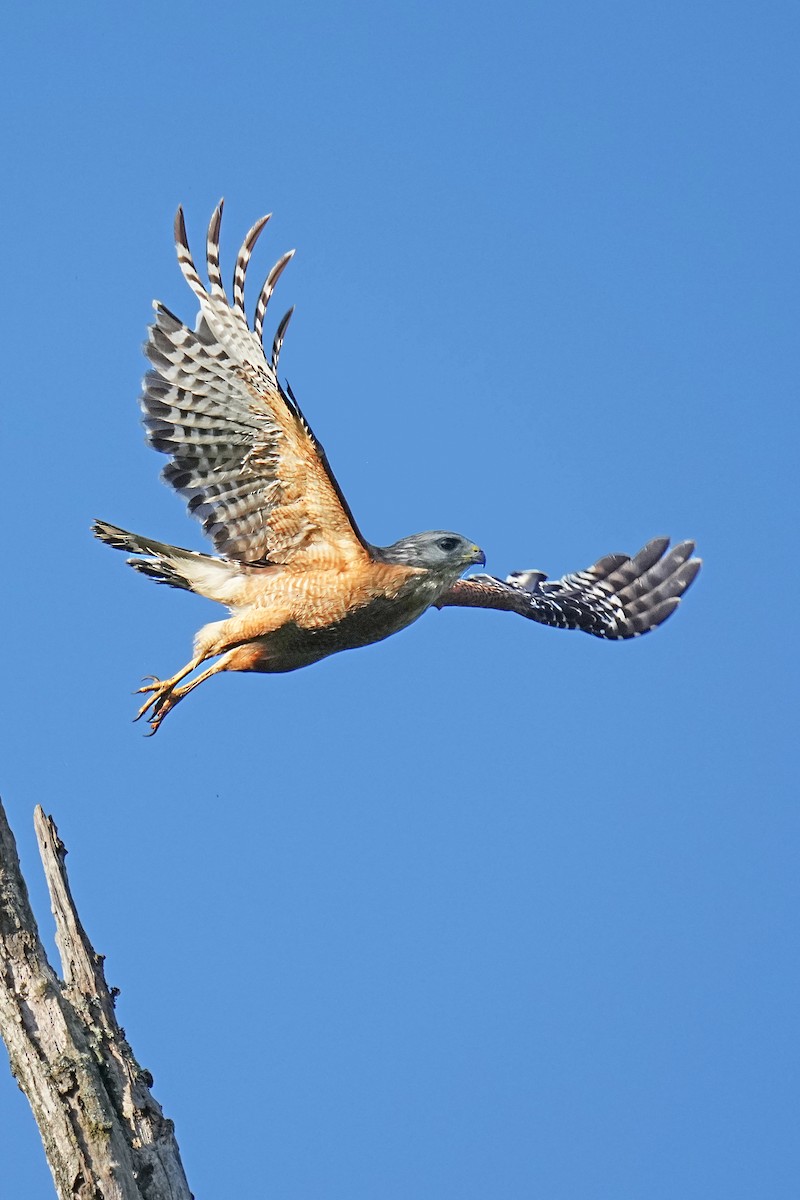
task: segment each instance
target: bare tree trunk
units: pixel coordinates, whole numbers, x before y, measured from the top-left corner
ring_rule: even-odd
[[[114,1013],[114,992],[106,985],[102,956],[94,951],[81,924],[71,895],[64,864],[66,850],[51,819],[37,806],[33,820],[50,895],[63,974],[62,983],[47,960],[30,905],[12,833],[0,803],[0,1032],[7,1046],[12,1072],[31,1104],[60,1200],[193,1200],[180,1159],[173,1125],[150,1094],[151,1076],[139,1067]]]

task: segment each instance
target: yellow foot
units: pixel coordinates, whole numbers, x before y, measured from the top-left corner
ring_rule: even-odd
[[[176,690],[176,678],[163,681],[154,676],[146,676],[152,681],[137,689],[136,694],[152,694],[139,710],[133,721],[138,721],[150,711],[150,736],[156,733],[162,721],[168,713],[182,697],[180,690]]]

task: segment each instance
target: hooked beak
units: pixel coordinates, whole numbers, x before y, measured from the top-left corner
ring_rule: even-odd
[[[486,558],[484,552],[477,545],[473,545],[471,554],[468,561],[471,564],[486,566]]]

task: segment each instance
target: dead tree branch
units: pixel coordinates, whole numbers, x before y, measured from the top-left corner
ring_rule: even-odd
[[[0,1033],[7,1046],[12,1072],[31,1104],[60,1200],[192,1200],[180,1158],[173,1127],[150,1092],[151,1076],[138,1065],[114,1013],[114,994],[105,981],[102,956],[95,952],[83,928],[71,895],[64,863],[66,851],[52,819],[37,806],[33,820],[50,895],[63,976],[60,980],[46,958],[21,871],[14,838],[0,803]]]

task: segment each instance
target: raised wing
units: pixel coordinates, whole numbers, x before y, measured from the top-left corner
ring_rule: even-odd
[[[633,558],[620,554],[606,556],[587,569],[550,581],[544,573],[536,571],[515,572],[504,581],[489,575],[479,574],[458,581],[436,601],[436,607],[453,606],[489,608],[514,612],[543,624],[559,628],[578,629],[605,639],[626,639],[644,634],[659,625],[669,617],[700,569],[701,559],[693,558],[694,542],[682,542],[667,553],[669,538],[658,538],[649,542]]]
[[[220,553],[241,562],[301,563],[305,566],[344,564],[368,557],[368,551],[323,454],[290,391],[282,389],[277,380],[278,357],[292,309],[279,324],[269,363],[260,340],[267,306],[277,280],[294,252],[286,253],[270,271],[257,302],[253,329],[249,329],[244,307],[244,282],[252,250],[269,217],[261,218],[248,233],[236,259],[232,303],[228,301],[218,266],[222,201],[211,217],[207,240],[208,290],[200,280],[189,249],[181,208],[174,222],[178,259],[183,274],[201,304],[196,326],[192,331],[157,301],[145,351],[153,367],[146,375],[141,400],[149,445],[173,458],[162,477],[188,501],[188,507]]]

